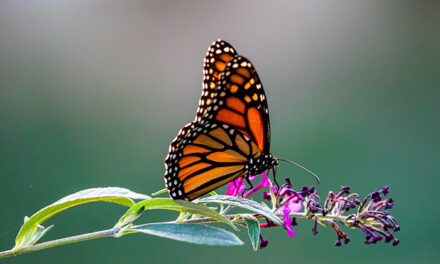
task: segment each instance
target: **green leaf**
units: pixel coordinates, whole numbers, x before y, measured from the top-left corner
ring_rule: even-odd
[[[257,251],[260,241],[260,225],[257,219],[253,215],[249,214],[240,214],[240,215],[244,220],[246,223],[248,230],[248,232],[254,251]]]
[[[228,224],[236,230],[238,230],[231,221],[222,215],[211,209],[203,205],[183,200],[175,200],[168,198],[152,198],[154,199],[145,200],[140,202],[133,206],[123,215],[115,226],[120,228],[132,222],[140,215],[135,212],[139,212],[140,210],[163,209],[172,210],[194,214],[200,215],[206,217]],[[133,215],[137,215],[134,218]]]
[[[54,215],[71,207],[86,203],[100,201],[117,203],[126,206],[132,206],[135,204],[132,199],[148,199],[149,196],[142,194],[136,193],[124,188],[114,187],[109,187],[105,188],[94,188],[83,190],[67,196],[46,207],[45,207],[37,212],[29,218],[25,218],[25,222],[22,226],[16,238],[13,250],[17,250],[23,247],[28,246],[33,244],[49,230],[42,232],[40,224]]]
[[[169,191],[167,190],[169,189],[165,188],[163,189],[162,189],[156,192],[151,194],[151,196],[156,196],[161,194],[166,193]]]
[[[269,209],[261,204],[251,200],[242,198],[241,197],[222,195],[215,196],[211,196],[194,200],[195,203],[221,203],[235,206],[243,208],[260,214],[264,216],[279,225],[284,226],[281,220]]]
[[[204,245],[231,246],[242,245],[244,243],[234,234],[223,229],[203,224],[195,224],[183,223],[179,224],[175,223],[162,223],[158,224],[147,224],[134,227],[129,230],[135,231],[171,239],[181,241],[197,244]]]
[[[21,244],[24,245],[32,245],[37,242],[40,238],[44,236],[48,231],[52,229],[54,225],[52,225],[46,228],[45,227],[41,225],[37,225],[37,229],[32,233],[29,233],[29,235],[25,236]],[[27,220],[26,218],[25,221]]]

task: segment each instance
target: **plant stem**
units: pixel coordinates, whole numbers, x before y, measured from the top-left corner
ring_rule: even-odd
[[[3,258],[22,254],[40,250],[57,246],[93,239],[105,237],[116,237],[117,232],[121,229],[118,228],[113,228],[111,229],[88,233],[74,236],[58,239],[37,244],[22,248],[16,251],[10,250],[0,252],[0,258]]]
[[[117,233],[122,229],[118,228],[110,229],[94,232],[58,239],[37,244],[25,247],[20,249],[16,251],[11,250],[7,250],[0,253],[0,258],[4,258],[18,255],[31,252],[62,245],[84,241],[92,239],[107,237],[119,237],[122,235]],[[194,219],[188,219],[179,223],[195,223],[199,224],[204,223],[209,223],[216,222],[216,220],[209,218],[198,218]],[[324,216],[321,214],[316,214],[317,218],[328,219],[332,219],[339,222],[344,223],[346,216],[332,216],[328,215]],[[299,218],[306,218],[307,220],[307,215],[303,212],[299,213],[292,213],[288,216]],[[255,214],[254,217],[261,219],[265,218],[265,216],[259,214]],[[236,215],[226,215],[225,217],[231,220],[235,218]],[[244,224],[239,221],[237,221],[236,224]],[[277,216],[283,216],[283,214],[277,214]],[[168,223],[176,223],[174,220]],[[133,233],[130,231],[124,234]],[[136,226],[131,227],[135,228]]]

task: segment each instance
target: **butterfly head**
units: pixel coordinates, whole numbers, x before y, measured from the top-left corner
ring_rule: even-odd
[[[271,155],[270,154],[272,167],[276,167],[279,166],[279,162],[278,158],[275,157]]]

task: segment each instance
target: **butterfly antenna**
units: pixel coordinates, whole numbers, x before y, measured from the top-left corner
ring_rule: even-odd
[[[313,176],[314,176],[317,181],[318,185],[320,183],[320,179],[319,178],[316,174],[299,164],[295,162],[285,159],[278,158],[278,160],[286,162],[294,165],[300,168]]]

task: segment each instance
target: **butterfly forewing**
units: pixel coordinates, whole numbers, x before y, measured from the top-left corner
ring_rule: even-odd
[[[200,99],[205,108],[201,120],[209,120],[213,119],[231,125],[254,140],[262,152],[269,153],[270,145],[270,129],[269,112],[265,93],[263,87],[256,71],[251,62],[242,56],[235,55],[233,59],[227,63],[226,67],[216,84],[216,88],[212,98],[204,99]]]
[[[207,103],[209,98],[211,102],[216,95],[216,86],[217,82],[220,78],[221,74],[226,68],[227,63],[233,59],[236,54],[235,49],[228,43],[222,40],[216,40],[210,47],[207,52],[204,60],[203,73],[203,86],[202,93],[198,108],[196,117],[196,121],[201,121],[203,115],[206,109],[209,105]]]

